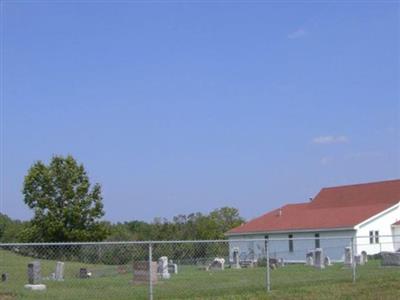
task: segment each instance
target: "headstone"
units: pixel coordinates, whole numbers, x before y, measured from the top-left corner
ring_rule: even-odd
[[[64,279],[64,262],[57,262],[56,264],[56,268],[54,278],[57,281],[63,281]]]
[[[400,252],[381,252],[381,258],[382,256],[381,265],[384,266],[400,266]]]
[[[158,269],[157,271],[160,277],[160,278],[165,279],[169,279],[170,277],[170,275],[168,271],[168,258],[165,256],[163,256],[159,258],[158,263]]]
[[[41,277],[41,273],[40,262],[38,261],[34,261],[28,264],[28,273],[27,271],[28,277],[28,283],[31,285],[36,285],[40,283],[42,279]]]
[[[325,256],[324,261],[324,265],[327,266],[331,266],[332,264],[329,256]]]
[[[237,248],[236,247],[233,251],[233,261],[232,268],[236,269],[240,269],[241,268],[239,258],[239,249]]]
[[[355,263],[358,265],[363,265],[364,263],[362,259],[362,256],[360,255],[355,255],[354,258]]]
[[[315,253],[314,267],[321,269],[325,268],[324,263],[322,256],[323,258],[323,252],[322,248],[316,248],[314,253]]]
[[[314,260],[312,256],[307,256],[306,259],[306,265],[309,266],[313,266],[314,264],[313,260],[314,262]]]
[[[312,266],[314,262],[314,251],[310,251],[306,253],[306,265],[308,265]]]
[[[46,290],[46,285],[42,284],[28,284],[24,285],[25,288],[33,291],[41,291]]]
[[[137,261],[133,263],[133,282],[136,283],[142,283],[149,282],[150,277],[153,283],[157,283],[158,279],[157,272],[157,262],[151,262],[149,271],[149,262],[145,261]]]
[[[367,253],[366,251],[363,251],[361,252],[362,260],[364,264],[368,262],[368,258]]]
[[[223,258],[215,258],[211,264],[210,263],[209,269],[218,270],[224,270],[225,259]]]
[[[351,267],[353,262],[352,254],[352,250],[351,247],[345,247],[344,250],[345,250],[344,257],[344,265],[348,267]]]
[[[87,269],[88,268],[80,268],[79,273],[79,278],[85,279],[90,277],[91,275],[90,271],[89,273]]]
[[[4,282],[6,282],[8,279],[8,273],[2,273],[1,277],[1,281]]]
[[[278,266],[280,267],[284,267],[285,265],[284,258],[279,258],[278,261]]]
[[[275,269],[278,267],[278,263],[279,263],[278,259],[274,258],[269,258],[269,262],[268,263],[270,268],[274,270]]]
[[[171,274],[178,274],[178,265],[170,262],[169,264],[168,262],[168,272]]]

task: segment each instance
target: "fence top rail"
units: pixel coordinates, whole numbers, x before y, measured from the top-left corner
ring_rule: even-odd
[[[90,242],[51,242],[43,243],[39,242],[25,243],[0,243],[0,247],[12,247],[35,246],[59,246],[96,245],[132,245],[130,244],[138,245],[161,244],[178,244],[213,243],[220,243],[243,242],[262,242],[269,241],[267,242],[278,241],[287,241],[291,240],[296,241],[313,240],[317,239],[322,240],[346,240],[350,241],[353,239],[369,239],[371,236],[334,236],[330,237],[304,237],[282,238],[270,238],[266,239],[260,238],[248,238],[236,239],[214,240],[172,240],[144,241],[112,241]],[[400,235],[380,235],[379,238],[387,238],[400,237]]]

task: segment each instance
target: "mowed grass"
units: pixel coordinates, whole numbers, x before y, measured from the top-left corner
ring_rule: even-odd
[[[271,270],[271,291],[268,295],[265,288],[266,278],[266,269],[261,267],[249,269],[227,269],[223,271],[208,271],[200,270],[194,266],[179,266],[179,274],[174,275],[168,280],[160,280],[154,287],[154,299],[305,299],[400,299],[400,268],[381,268],[379,261],[371,261],[366,265],[357,268],[357,282],[352,284],[352,270],[344,268],[341,264],[336,264],[323,270],[319,270],[301,265],[291,265],[275,270]],[[148,289],[146,284],[132,284],[133,275],[131,271],[125,274],[118,274],[116,266],[93,265],[76,262],[65,262],[65,280],[61,282],[46,280],[47,290],[43,292],[25,290],[23,285],[27,283],[27,264],[34,259],[18,255],[7,251],[0,251],[0,273],[7,272],[9,276],[8,282],[0,282],[0,300],[25,299],[102,299],[110,300],[119,299],[147,299]],[[55,261],[47,260],[41,260],[42,272],[43,276],[48,276],[55,270]],[[79,279],[77,275],[80,267],[86,267],[95,274],[95,278]],[[103,274],[97,278],[96,274]]]

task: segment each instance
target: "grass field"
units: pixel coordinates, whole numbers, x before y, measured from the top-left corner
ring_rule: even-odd
[[[194,266],[180,266],[179,274],[173,275],[171,279],[160,281],[154,286],[154,299],[325,299],[400,299],[400,268],[383,268],[379,266],[379,261],[370,261],[367,265],[358,267],[357,272],[357,282],[353,285],[351,271],[338,264],[334,265],[324,270],[320,270],[301,265],[289,265],[283,268],[271,271],[271,292],[267,295],[265,288],[266,269],[261,267],[249,269],[227,269],[223,271],[208,271],[200,270]],[[116,272],[117,266],[91,265],[74,262],[65,262],[65,281],[59,282],[49,280],[43,281],[47,286],[47,292],[36,292],[25,290],[23,286],[27,283],[26,266],[32,259],[28,257],[23,257],[7,251],[0,251],[0,273],[7,272],[9,276],[9,281],[0,283],[0,300],[23,299],[102,299],[110,300],[119,299],[146,299],[148,290],[146,285],[137,285],[132,284],[133,273],[120,274]],[[94,278],[80,279],[76,277],[81,267],[86,267],[94,273],[102,275]],[[55,261],[42,260],[42,273],[45,277],[54,272]]]

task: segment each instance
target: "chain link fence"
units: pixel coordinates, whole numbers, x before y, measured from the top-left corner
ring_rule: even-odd
[[[244,297],[254,294],[265,295],[270,291],[301,288],[312,285],[338,283],[345,282],[349,283],[380,274],[399,274],[400,267],[400,252],[394,252],[396,236],[381,236],[377,238],[365,237],[298,238],[278,239],[247,239],[208,241],[109,242],[93,243],[64,243],[0,244],[0,299],[193,299]]]

